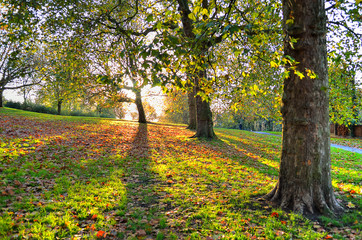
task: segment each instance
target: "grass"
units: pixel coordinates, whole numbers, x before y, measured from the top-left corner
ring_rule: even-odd
[[[344,146],[352,147],[362,149],[362,139],[360,138],[345,138],[338,136],[331,136],[331,143],[336,144],[338,144]],[[267,132],[276,135],[282,135],[282,132],[265,131]]]
[[[336,219],[324,217],[313,221],[296,214],[284,212],[254,200],[259,196],[271,190],[277,181],[281,138],[237,130],[215,129],[219,139],[211,142],[188,138],[193,133],[179,126],[156,124],[143,124],[99,118],[69,117],[33,113],[5,108],[0,110],[0,239],[7,239],[103,239],[252,239],[311,239],[334,238],[338,239],[361,238],[361,154],[332,148],[332,177],[337,197],[348,209],[345,215]]]

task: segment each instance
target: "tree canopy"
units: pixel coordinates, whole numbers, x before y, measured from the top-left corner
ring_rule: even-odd
[[[307,191],[310,185],[302,187],[306,191],[296,193],[286,182],[293,177],[301,176],[300,172],[291,173],[291,166],[300,166],[306,178],[312,172],[319,176],[331,174],[328,169],[320,172],[317,166],[330,166],[329,132],[327,128],[329,121],[347,125],[356,124],[360,118],[361,106],[360,85],[362,24],[361,17],[361,1],[344,0],[319,2],[295,0],[291,1],[184,0],[168,1],[140,0],[108,0],[104,1],[74,0],[55,0],[25,1],[3,0],[1,4],[2,21],[0,27],[2,35],[1,50],[0,96],[5,89],[27,86],[16,82],[29,76],[33,85],[36,81],[35,73],[42,70],[44,78],[41,95],[56,98],[59,114],[62,102],[73,98],[74,94],[102,106],[107,102],[116,105],[121,102],[134,102],[138,110],[140,123],[147,123],[140,89],[146,86],[162,86],[165,92],[176,98],[175,92],[184,92],[188,94],[189,127],[196,130],[194,137],[211,139],[216,138],[213,127],[215,118],[212,109],[218,109],[216,118],[239,122],[246,119],[266,119],[284,122],[282,168],[280,182],[267,198],[285,207],[301,212],[335,212],[339,209],[330,187],[330,178],[317,178],[324,186],[321,191],[313,184],[316,194]],[[44,56],[48,65],[45,69],[38,66]],[[167,105],[175,108],[186,99],[178,99],[175,103]],[[305,151],[294,144],[304,144],[311,150]],[[131,91],[135,98],[131,97],[126,91]],[[308,196],[308,201],[302,198]]]

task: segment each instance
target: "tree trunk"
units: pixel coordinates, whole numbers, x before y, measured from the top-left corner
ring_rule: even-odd
[[[4,89],[0,89],[0,107],[3,107],[3,93]]]
[[[195,91],[194,89],[188,93],[188,97],[189,113],[189,124],[187,128],[187,129],[194,130],[196,129],[196,102],[195,95]]]
[[[58,99],[57,106],[57,115],[61,115],[62,101],[62,99],[60,99],[59,101]]]
[[[196,134],[192,137],[202,138],[206,138],[211,139],[216,138],[216,136],[213,129],[212,112],[211,111],[209,102],[203,100],[201,96],[197,95],[196,98],[196,111],[197,115],[196,117],[197,123]],[[206,71],[201,71],[199,74],[200,79],[195,79],[195,89],[196,93],[201,92],[199,81],[202,79],[206,78]]]
[[[284,209],[289,209],[306,215],[311,214],[324,214],[329,215],[343,210],[336,200],[331,182],[330,136],[329,127],[328,98],[328,82],[326,42],[326,18],[323,0],[316,1],[312,0],[283,0],[284,29],[286,34],[284,45],[285,54],[295,59],[298,71],[305,75],[302,79],[291,70],[289,77],[285,79],[282,111],[283,121],[283,142],[279,176],[279,180],[276,186],[265,198],[277,204]],[[306,68],[317,74],[317,78],[312,78],[307,75]],[[292,46],[289,41],[290,37],[299,41]],[[292,23],[285,24],[288,19],[295,19]]]
[[[210,108],[210,106],[208,102],[202,100],[201,96],[196,96],[196,134],[192,137],[202,138],[206,138],[211,139],[216,137],[216,136],[213,130],[212,114]],[[197,38],[193,32],[193,21],[188,17],[191,12],[187,0],[178,0],[179,10],[181,14],[181,19],[183,26],[183,31],[185,35],[191,41],[193,41]],[[201,90],[199,86],[199,81],[206,77],[206,70],[202,70],[195,76],[195,95]],[[195,55],[200,55],[200,52],[207,52],[207,47],[205,44],[203,47],[206,49],[192,49],[195,51]],[[207,8],[208,1],[203,1],[202,3],[204,8]],[[205,55],[205,53],[202,54]]]
[[[141,123],[147,123],[145,114],[142,102],[140,90],[136,90],[134,91],[136,95],[135,105],[136,104],[139,116],[139,118],[138,122]]]

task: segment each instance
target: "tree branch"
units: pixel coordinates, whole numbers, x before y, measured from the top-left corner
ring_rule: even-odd
[[[3,90],[12,90],[21,88],[25,87],[32,86],[39,84],[41,81],[37,82],[28,84],[23,84],[19,86],[13,87],[2,87]]]

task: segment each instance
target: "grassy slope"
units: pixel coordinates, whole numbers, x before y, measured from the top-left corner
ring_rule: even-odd
[[[148,237],[156,239],[214,239],[227,238],[249,239],[253,237],[272,239],[315,239],[328,237],[343,238],[361,237],[361,155],[340,150],[332,149],[332,176],[337,196],[346,206],[349,212],[339,219],[323,218],[319,221],[309,221],[298,215],[272,208],[254,200],[258,196],[266,193],[276,184],[281,138],[236,130],[216,129],[219,140],[210,142],[187,138],[193,134],[182,127],[156,124],[140,125],[133,122],[89,118],[56,116],[25,112],[6,108],[0,110],[0,239],[29,237],[37,239],[73,238],[92,239],[105,237],[109,239],[142,239]]]
[[[358,138],[344,138],[337,136],[332,136],[331,139],[331,143],[346,146],[362,149],[362,139]],[[282,132],[278,132],[266,131],[269,133],[277,135],[282,135]]]

